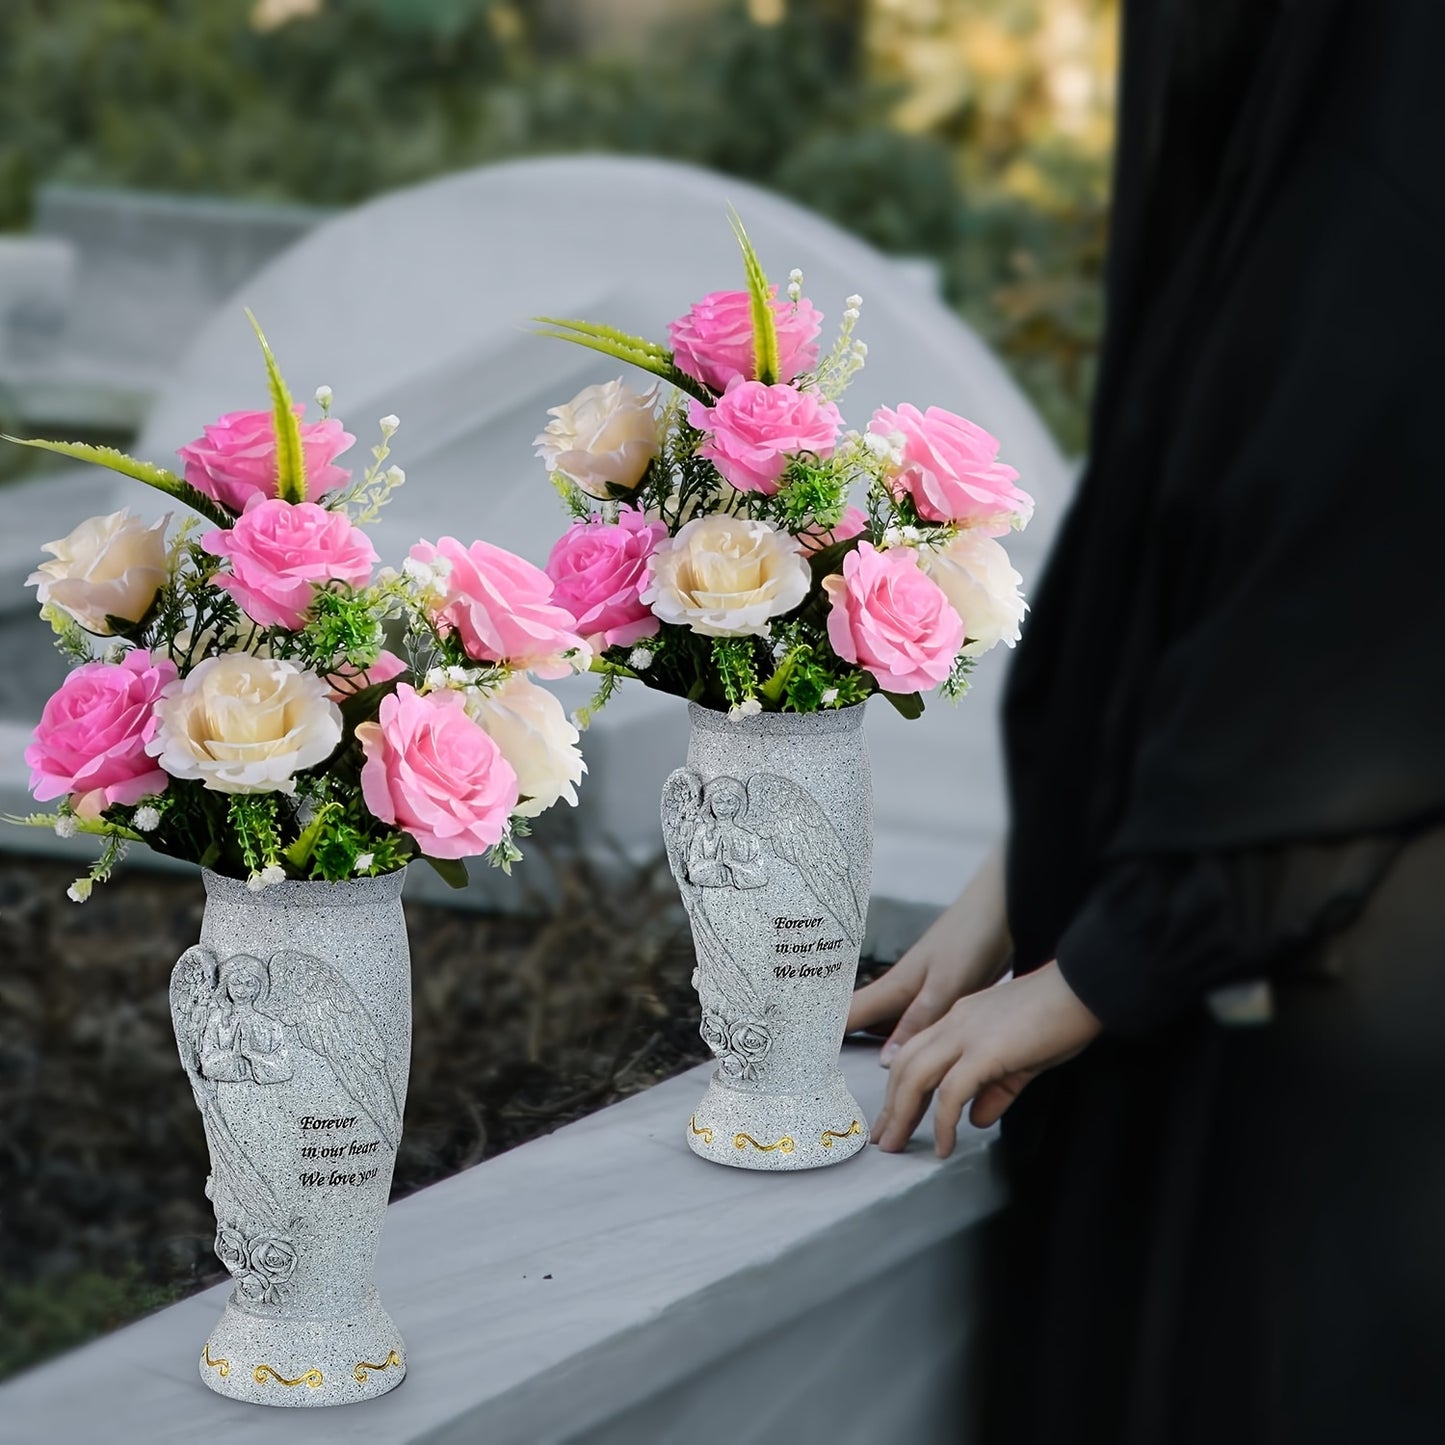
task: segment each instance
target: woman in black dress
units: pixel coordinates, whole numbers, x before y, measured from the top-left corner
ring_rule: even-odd
[[[902,1149],[935,1091],[937,1148],[948,1153],[964,1106],[981,1125],[1002,1117],[1012,1202],[990,1247],[981,1445],[1325,1445],[1445,1440],[1445,580],[1445,5],[1438,0],[1126,0],[1123,91],[1105,344],[1090,457],[1011,675],[1005,715],[1012,809],[1010,841],[904,961],[856,997],[854,1027],[898,1019],[885,1053],[891,1080],[874,1139]]]

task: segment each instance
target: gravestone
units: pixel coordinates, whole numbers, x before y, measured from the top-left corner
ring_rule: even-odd
[[[704,292],[742,286],[741,264],[726,218],[729,204],[739,209],[768,273],[780,280],[800,266],[806,293],[825,314],[825,339],[852,292],[865,298],[859,333],[870,345],[869,361],[843,402],[849,424],[862,427],[876,406],[906,400],[960,411],[995,433],[1039,505],[1031,529],[1008,544],[1027,585],[1034,581],[1073,476],[1035,412],[988,349],[919,276],[801,207],[746,183],[671,162],[585,155],[477,169],[386,196],[323,223],[240,288],[197,335],[143,430],[139,454],[174,466],[174,451],[222,411],[266,406],[264,379],[242,307],[255,309],[298,399],[324,383],[334,388],[335,412],[359,438],[354,459],[363,459],[384,413],[401,416],[393,457],[410,479],[372,533],[383,560],[396,563],[417,536],[484,537],[541,563],[565,520],[532,445],[550,407],[624,370],[618,363],[533,335],[528,318],[540,314],[592,319],[665,340],[667,323]],[[1004,805],[995,712],[1006,655],[993,654],[978,667],[973,695],[957,708],[935,701],[915,724],[874,703],[868,721],[877,810],[876,894],[929,905],[946,901],[1003,827]],[[576,821],[588,834],[607,834],[636,856],[659,849],[658,800],[662,780],[685,753],[687,726],[682,702],[638,688],[620,690],[583,742],[592,766]],[[592,682],[582,677],[565,686],[569,705],[586,701]],[[117,484],[116,495],[136,505],[135,488]]]

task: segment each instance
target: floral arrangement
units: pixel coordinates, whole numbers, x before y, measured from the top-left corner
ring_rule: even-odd
[[[708,294],[670,327],[670,348],[588,321],[538,318],[548,334],[622,360],[668,384],[636,391],[620,380],[587,389],[552,411],[537,448],[574,520],[552,549],[545,569],[605,676],[588,716],[624,677],[741,717],[764,711],[808,712],[857,705],[879,691],[908,717],[920,714],[926,690],[961,696],[976,658],[999,642],[1015,644],[1026,605],[999,536],[1026,524],[1033,507],[988,431],[940,407],[881,408],[862,432],[846,431],[837,401],[866,360],[866,345],[854,335],[862,300],[849,296],[836,340],[825,356],[818,342],[824,318],[803,294],[801,272],[792,271],[784,297],[769,282],[737,218],[748,289]]]
[[[330,388],[317,389],[320,419],[305,422],[258,327],[270,388],[271,410],[227,413],[179,452],[183,477],[104,447],[30,440],[22,443],[100,464],[168,494],[195,514],[173,526],[169,515],[151,523],[126,510],[88,520],[44,550],[51,555],[28,580],[74,669],[46,704],[26,755],[34,797],[58,808],[11,821],[100,836],[104,850],[70,895],[81,902],[134,841],[262,887],[286,879],[339,880],[390,872],[421,856],[457,887],[466,882],[465,859],[476,855],[509,869],[530,819],[564,797],[571,804],[585,769],[574,729],[556,698],[533,681],[587,668],[592,655],[542,570],[487,542],[419,541],[400,570],[382,569],[365,529],[406,478],[388,459],[399,419],[384,416],[369,466],[358,479],[336,461],[356,440],[330,412]]]

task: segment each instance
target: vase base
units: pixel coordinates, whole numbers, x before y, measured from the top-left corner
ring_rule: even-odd
[[[862,1151],[868,1143],[869,1123],[839,1074],[829,1085],[815,1092],[796,1094],[771,1094],[735,1089],[714,1077],[707,1092],[688,1123],[687,1142],[693,1153],[718,1164],[754,1170],[796,1171],[838,1164]]]
[[[359,1315],[335,1320],[296,1320],[250,1314],[232,1300],[205,1344],[199,1363],[200,1376],[210,1389],[229,1398],[279,1407],[318,1407],[360,1402],[384,1394],[398,1386],[406,1374],[405,1348],[399,1331],[376,1297]]]

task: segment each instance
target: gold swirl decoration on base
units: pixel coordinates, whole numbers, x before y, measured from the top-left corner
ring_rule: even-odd
[[[841,1140],[856,1136],[862,1132],[860,1121],[854,1118],[846,1130],[840,1131],[826,1130],[822,1132],[821,1143],[823,1147],[831,1149],[834,1140]]]
[[[268,1379],[273,1379],[278,1383],[287,1387],[295,1387],[303,1384],[313,1389],[319,1388],[323,1383],[323,1375],[319,1369],[312,1368],[293,1379],[287,1379],[267,1363],[256,1364],[252,1372],[253,1379],[259,1385],[264,1385]]]
[[[795,1147],[795,1142],[791,1136],[785,1135],[773,1144],[764,1144],[743,1131],[734,1136],[733,1142],[736,1149],[741,1151],[750,1145],[760,1152],[771,1152],[776,1151],[786,1154],[792,1153]]]
[[[690,1118],[690,1132],[695,1136],[702,1138],[704,1144],[711,1146],[714,1140],[714,1131],[711,1127],[698,1125],[695,1114]]]
[[[380,1372],[393,1367],[398,1367],[402,1366],[402,1361],[396,1350],[391,1350],[384,1361],[379,1363],[360,1361],[355,1365],[353,1372],[354,1377],[358,1383],[365,1383],[369,1372]]]
[[[221,1378],[228,1378],[231,1367],[229,1359],[224,1358],[212,1358],[209,1349],[209,1341],[204,1345],[202,1363],[206,1366],[216,1369]]]

